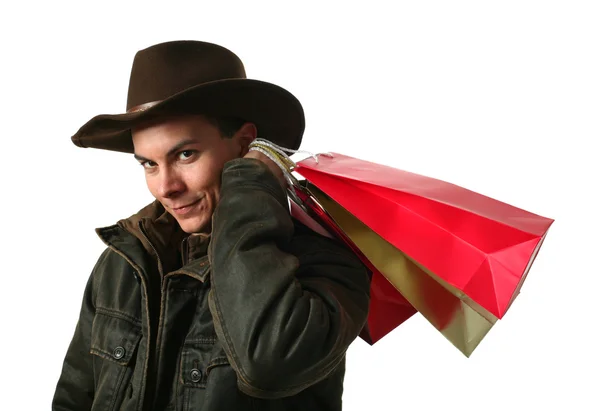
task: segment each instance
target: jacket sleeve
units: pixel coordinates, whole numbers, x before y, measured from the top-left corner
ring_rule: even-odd
[[[52,403],[52,411],[60,411],[75,410],[79,411],[90,410],[94,399],[94,379],[90,349],[92,324],[95,314],[95,306],[94,275],[98,268],[109,252],[108,247],[103,253],[96,264],[88,280],[84,293],[79,316],[71,342],[67,350],[62,369],[56,388]]]
[[[328,376],[343,360],[348,347],[359,334],[366,321],[369,302],[369,274],[358,258],[334,241],[310,232],[300,233],[296,230],[290,214],[286,195],[275,177],[263,163],[254,159],[236,159],[226,164],[222,177],[221,198],[213,216],[213,229],[209,254],[212,269],[209,302],[217,334],[237,375],[239,389],[249,395],[262,398],[279,398],[294,395]]]

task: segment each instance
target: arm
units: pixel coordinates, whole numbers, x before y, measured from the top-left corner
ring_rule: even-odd
[[[209,299],[217,333],[238,376],[238,387],[248,395],[264,398],[277,398],[293,395],[321,380],[334,370],[343,358],[350,343],[357,337],[367,318],[369,298],[369,277],[366,269],[354,255],[333,241],[310,232],[296,233],[290,216],[285,192],[275,176],[266,165],[256,159],[235,159],[224,168],[220,201],[213,218],[213,235],[209,252],[212,268],[212,289]]]
[[[74,334],[65,357],[61,374],[58,381],[52,404],[52,411],[78,410],[79,411],[91,409],[94,396],[94,378],[92,366],[92,359],[90,354],[91,330],[95,313],[94,274],[101,261],[107,256],[108,248],[99,259],[89,278],[85,289],[79,317]]]

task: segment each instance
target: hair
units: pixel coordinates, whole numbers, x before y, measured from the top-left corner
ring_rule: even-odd
[[[232,138],[237,131],[246,123],[246,120],[237,117],[229,116],[213,116],[205,115],[205,118],[212,124],[219,129],[222,138]]]

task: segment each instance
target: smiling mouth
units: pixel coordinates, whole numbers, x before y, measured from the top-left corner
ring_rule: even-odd
[[[200,201],[201,200],[196,200],[196,201],[187,205],[181,207],[175,208],[171,208],[174,210],[181,210],[185,208],[190,207],[194,205]]]
[[[173,212],[174,212],[177,214],[184,214],[188,212],[194,208],[202,199],[200,199],[198,200],[185,206],[177,208],[172,208]]]

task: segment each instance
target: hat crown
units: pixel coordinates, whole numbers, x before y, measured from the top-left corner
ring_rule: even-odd
[[[155,45],[139,51],[135,54],[130,77],[126,110],[144,104],[163,100],[188,88],[214,81],[237,78],[244,79],[246,75],[243,64],[239,57],[229,50],[219,45],[198,41],[173,41]]]

